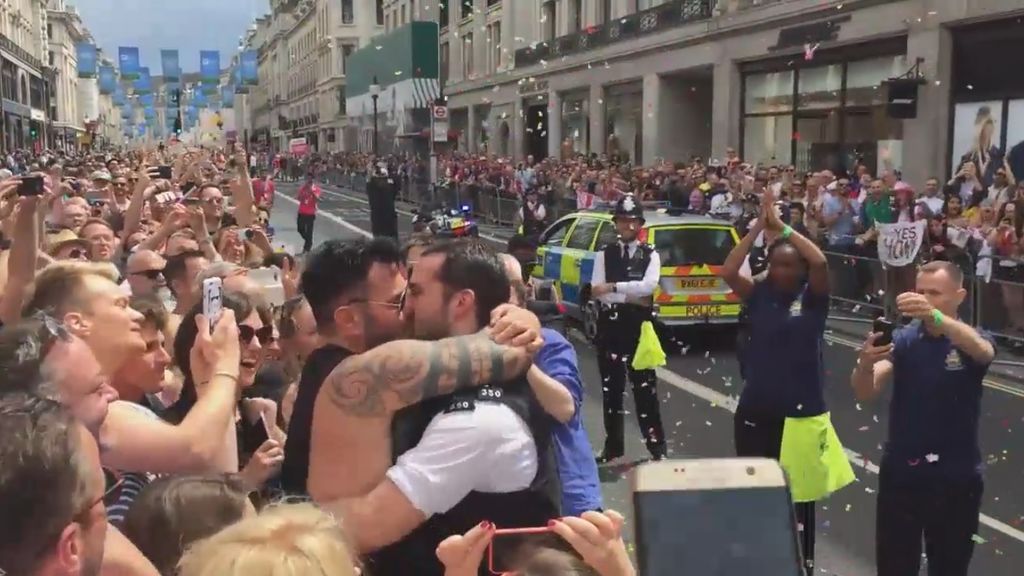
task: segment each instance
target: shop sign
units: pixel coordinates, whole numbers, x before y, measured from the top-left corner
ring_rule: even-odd
[[[30,117],[31,113],[31,109],[30,107],[8,99],[2,99],[2,107],[4,111],[16,114],[21,116]]]
[[[44,111],[32,108],[30,116],[33,121],[43,122],[47,119]]]
[[[518,85],[518,93],[521,95],[548,91],[548,80],[539,80],[537,81],[525,81]]]

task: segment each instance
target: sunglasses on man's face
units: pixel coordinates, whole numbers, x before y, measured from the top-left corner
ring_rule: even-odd
[[[74,260],[84,260],[88,259],[88,254],[84,249],[78,248],[74,248],[67,253],[67,259]]]
[[[259,343],[264,346],[274,343],[273,326],[267,325],[257,329],[247,325],[238,325],[239,335],[239,340],[244,344],[250,344],[254,337],[258,339]]]
[[[137,275],[144,276],[150,280],[158,280],[163,273],[163,269],[151,269],[149,270],[144,270],[133,272],[131,272],[131,275]]]

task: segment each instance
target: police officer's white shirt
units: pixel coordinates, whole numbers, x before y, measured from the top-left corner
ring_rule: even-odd
[[[650,260],[642,280],[615,282],[615,291],[602,295],[596,299],[606,304],[616,304],[625,303],[629,297],[635,299],[651,296],[657,287],[660,279],[661,260],[659,254],[656,250],[652,250]],[[605,261],[604,263],[605,251],[601,250],[596,254],[591,283],[595,285],[606,283]],[[633,257],[640,244],[634,240],[626,244],[629,248],[629,258]],[[621,253],[624,245],[621,241],[616,243],[615,247]]]
[[[386,475],[406,497],[414,507],[428,517],[449,511],[473,491],[488,493],[512,493],[528,488],[535,478],[538,468],[536,446],[528,426],[511,408],[501,404],[476,401],[475,409],[441,414],[433,417],[418,445],[401,455]]]

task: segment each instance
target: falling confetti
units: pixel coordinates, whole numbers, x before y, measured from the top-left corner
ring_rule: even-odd
[[[938,461],[939,461],[939,455],[932,453],[925,455],[925,460],[929,463],[934,463]]]

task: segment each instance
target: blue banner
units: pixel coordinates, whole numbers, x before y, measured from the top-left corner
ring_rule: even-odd
[[[195,90],[193,94],[192,102],[194,106],[199,108],[203,108],[207,107],[208,103],[207,94],[202,90]]]
[[[156,111],[154,107],[150,106],[145,106],[143,110],[144,114],[144,118],[148,120],[152,119],[156,117]]]
[[[155,95],[151,93],[149,94],[144,94],[139,96],[139,101],[140,105],[145,106],[151,106],[155,105]]]
[[[121,77],[126,80],[134,80],[139,77],[141,65],[140,61],[139,50],[137,47],[119,47],[119,64]]]
[[[112,96],[112,101],[115,106],[123,106],[127,100],[126,95],[123,88],[119,84],[115,86],[115,89]]]
[[[130,120],[134,118],[134,109],[131,105],[126,103],[126,104],[122,105],[121,110],[121,116],[123,119]]]
[[[242,52],[240,60],[240,70],[241,80],[240,84],[249,85],[254,85],[258,84],[258,52],[254,50],[248,50]]]
[[[98,58],[96,46],[90,43],[83,42],[76,44],[77,66],[77,73],[79,78],[95,78],[97,74]]]
[[[235,97],[234,86],[226,85],[221,87],[221,107],[227,109],[234,108],[234,103]]]
[[[142,67],[139,71],[139,75],[135,80],[133,85],[135,93],[141,95],[147,95],[152,93],[153,87],[150,71],[148,67]]]
[[[111,66],[100,66],[99,68],[98,83],[99,93],[105,95],[114,94],[117,88],[117,73],[115,68]]]
[[[205,50],[200,52],[200,76],[203,83],[218,83],[220,78],[220,55],[218,50],[211,51]]]
[[[181,71],[178,50],[161,50],[162,71],[165,82],[176,82],[180,79]]]

